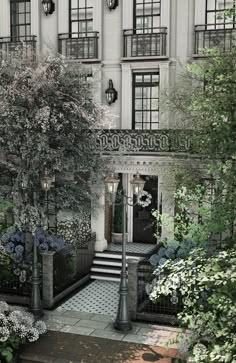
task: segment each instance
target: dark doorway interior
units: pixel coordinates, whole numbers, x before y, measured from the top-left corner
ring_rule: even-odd
[[[158,176],[149,176],[141,175],[145,182],[144,190],[152,195],[152,201],[150,205],[144,208],[142,206],[136,205],[133,208],[133,242],[148,243],[156,243],[156,239],[154,236],[155,230],[155,226],[154,224],[155,220],[153,216],[152,218],[151,212],[153,209],[157,209],[158,201]]]

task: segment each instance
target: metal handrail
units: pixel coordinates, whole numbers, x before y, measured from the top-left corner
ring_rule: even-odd
[[[141,28],[125,29],[123,31],[124,35],[139,35],[139,34],[141,35],[146,34],[161,33],[163,33],[161,32],[166,33],[167,29],[167,27],[153,27],[149,28]],[[138,31],[144,31],[143,33],[135,33]],[[149,30],[152,30],[152,31],[148,33],[148,32],[145,33],[145,31]],[[158,32],[153,31],[153,30],[161,30]],[[133,32],[130,34],[126,32],[128,32]]]
[[[212,24],[205,24],[195,25],[195,30],[196,32],[201,31],[230,31],[236,29],[236,24],[234,23],[216,23]],[[224,27],[226,26],[230,26],[228,25],[232,25],[232,28],[230,28]],[[212,27],[210,26],[214,26],[214,28],[210,29],[206,28],[208,27]],[[223,28],[218,28],[215,26],[224,26]],[[202,29],[197,29],[200,28]]]
[[[0,43],[12,43],[27,42],[31,42],[29,41],[35,42],[37,40],[37,36],[31,35],[27,35],[25,36],[12,36],[4,37],[0,37]]]
[[[68,39],[75,38],[75,39],[78,38],[84,38],[89,37],[87,38],[93,37],[91,38],[95,37],[98,38],[99,31],[98,33],[98,31],[95,31],[91,32],[78,32],[62,33],[58,34],[58,38],[61,39],[66,39],[66,38],[62,36],[67,36]],[[76,34],[77,36],[78,37],[74,37],[71,35]]]

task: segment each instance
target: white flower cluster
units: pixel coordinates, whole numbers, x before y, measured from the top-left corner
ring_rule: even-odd
[[[150,194],[146,191],[142,191],[137,197],[137,203],[138,205],[143,207],[144,208],[150,205],[152,200],[152,198],[151,194]]]
[[[11,345],[11,340],[17,341],[18,345],[24,342],[25,340],[31,342],[36,341],[39,337],[39,335],[46,332],[46,324],[42,321],[35,321],[34,316],[22,309],[16,308],[16,309],[9,307],[7,303],[3,301],[0,301],[0,349],[3,342],[5,346],[9,339],[9,348]]]

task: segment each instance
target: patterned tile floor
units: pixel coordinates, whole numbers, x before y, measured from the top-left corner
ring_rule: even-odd
[[[60,310],[70,310],[80,312],[84,312],[101,314],[110,315],[116,315],[118,305],[119,293],[118,295],[119,286],[119,282],[95,280],[69,299],[58,308]]]
[[[128,253],[149,254],[147,253],[149,253],[157,246],[154,244],[134,243],[127,243],[126,245],[126,249]],[[121,252],[122,250],[122,244],[116,243],[112,243],[108,245],[107,251]]]

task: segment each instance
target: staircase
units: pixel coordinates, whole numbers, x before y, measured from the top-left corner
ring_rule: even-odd
[[[119,282],[120,280],[120,276],[122,264],[122,254],[120,253],[116,253],[105,251],[103,252],[96,252],[95,255],[90,271],[90,278],[96,280],[115,281]],[[135,259],[139,259],[140,257],[134,255],[132,256],[128,255],[130,256],[126,256],[126,260],[130,258]],[[127,268],[127,263],[126,266]]]

